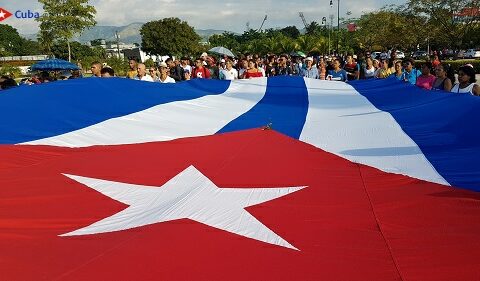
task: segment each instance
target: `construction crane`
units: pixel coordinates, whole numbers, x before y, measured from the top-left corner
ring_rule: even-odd
[[[299,12],[299,14],[300,18],[301,18],[306,30],[308,29],[308,25],[305,19],[303,12]]]
[[[264,24],[267,19],[267,15],[265,15],[265,16],[260,27],[257,31],[257,32],[261,31]]]

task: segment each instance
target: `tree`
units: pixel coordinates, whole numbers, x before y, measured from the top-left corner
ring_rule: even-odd
[[[306,35],[302,35],[296,40],[297,48],[300,50],[308,54],[326,52],[328,48],[328,43],[325,37],[317,36]]]
[[[95,39],[91,41],[90,40],[91,46],[101,46],[102,44],[102,40],[104,39]]]
[[[40,48],[38,42],[33,41],[25,39],[21,37],[16,29],[9,25],[4,24],[0,24],[0,52],[2,56],[17,55],[35,55],[40,53]]]
[[[296,39],[300,36],[300,32],[296,26],[287,26],[287,27],[280,29],[280,33],[281,32],[285,35],[291,38]]]
[[[311,23],[307,25],[305,32],[305,34],[310,35],[316,35],[320,34],[329,36],[328,35],[328,31],[326,26],[319,25],[316,21],[312,21]]]
[[[480,2],[477,0],[409,0],[405,6],[405,13],[420,14],[425,16],[430,27],[429,34],[444,44],[458,48],[463,47],[469,44],[471,40],[468,36],[480,28],[479,24],[480,16],[478,12]]]
[[[429,27],[424,18],[417,15],[402,13],[398,11],[389,9],[384,9],[363,15],[357,22],[358,30],[355,32],[353,40],[360,46],[367,49],[371,49],[376,46],[382,48],[393,47],[412,48],[417,45],[419,41],[424,41],[428,34]]]
[[[239,50],[240,45],[238,41],[238,36],[233,33],[229,32],[225,32],[222,34],[215,34],[209,37],[209,44],[212,46],[222,46],[229,49],[235,53],[239,52],[240,48]]]
[[[92,60],[103,60],[107,57],[104,49],[100,47],[90,47],[75,41],[70,43],[70,48],[72,52],[72,59],[76,61],[84,61],[89,58],[92,58]],[[52,45],[52,52],[55,57],[64,59],[68,57],[69,47],[65,41],[61,41]]]
[[[80,33],[86,28],[94,26],[96,24],[95,17],[96,11],[94,7],[88,4],[89,0],[38,0],[42,5],[43,3],[44,14],[37,19],[40,23],[40,41],[44,42],[50,46],[52,45],[52,41],[56,39],[66,41],[68,48],[68,60],[71,61],[71,54],[70,41],[74,35]]]
[[[11,26],[10,25],[0,24],[0,47],[3,51],[3,53],[7,55],[11,55],[14,54],[16,47],[17,49],[20,45],[21,47],[22,39],[17,30]]]
[[[146,52],[153,55],[173,55],[180,56],[186,54],[192,54],[197,52],[201,48],[199,42],[201,38],[188,23],[177,18],[164,18],[166,19],[148,22],[141,27],[140,32],[142,39],[142,49]]]

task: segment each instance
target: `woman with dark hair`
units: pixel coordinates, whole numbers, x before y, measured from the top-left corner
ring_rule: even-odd
[[[447,76],[447,74],[449,67],[448,65],[440,64],[435,67],[436,80],[435,78],[432,89],[435,90],[439,90],[450,91],[452,87],[452,83],[450,79]]]
[[[475,71],[473,67],[467,66],[462,66],[461,68],[460,66],[458,73],[458,77],[459,83],[455,84],[451,91],[451,92],[456,93],[465,93],[477,96],[480,96],[480,86],[474,83],[476,82],[475,75]]]
[[[1,90],[5,90],[18,86],[18,85],[14,79],[10,77],[6,76],[2,76],[0,79],[0,88]]]
[[[258,69],[258,66],[255,60],[252,59],[248,61],[248,68],[245,72],[245,78],[247,79],[252,78],[256,78],[263,77],[263,75],[262,71]]]
[[[401,60],[397,60],[394,64],[394,69],[396,70],[392,74],[391,76],[395,78],[397,80],[402,81],[404,79],[402,66],[402,62]]]
[[[445,64],[445,67],[449,67],[447,68],[443,68],[445,69],[447,78],[449,78],[453,86],[453,83],[454,85],[456,81],[454,68],[449,64]]]
[[[389,77],[392,73],[391,67],[391,63],[386,59],[381,59],[381,65],[376,75],[376,78],[380,78],[381,79]]]
[[[362,79],[370,79],[375,78],[375,74],[376,70],[373,64],[373,60],[369,57],[367,57],[366,61],[366,65],[363,70],[364,75],[363,76],[364,78]]]
[[[421,75],[417,77],[416,86],[427,90],[431,90],[434,82],[435,80],[435,76],[430,73],[431,66],[432,66],[431,62],[423,62],[421,66]]]

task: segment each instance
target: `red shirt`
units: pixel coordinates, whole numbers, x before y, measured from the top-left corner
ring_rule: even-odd
[[[203,67],[199,68],[195,68],[192,73],[192,78],[205,78],[209,79],[210,77],[210,72],[207,68]]]
[[[261,71],[255,72],[250,72],[246,71],[245,74],[245,78],[256,78],[263,77],[263,75]]]

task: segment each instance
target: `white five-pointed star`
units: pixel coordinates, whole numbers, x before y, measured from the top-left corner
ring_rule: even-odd
[[[6,13],[3,12],[3,10],[0,10],[0,18],[4,18],[6,14]]]
[[[61,235],[66,236],[85,235],[125,230],[151,224],[187,218],[209,226],[254,239],[276,245],[298,250],[251,215],[244,208],[272,200],[300,190],[307,186],[276,188],[219,188],[209,179],[194,167],[190,166],[160,187],[155,187],[123,183],[65,174],[68,177],[122,203],[129,205],[126,209],[83,228]]]

